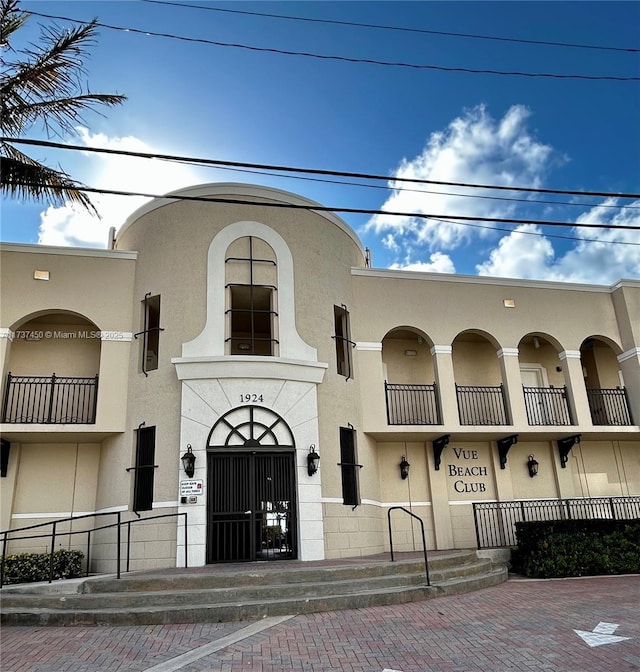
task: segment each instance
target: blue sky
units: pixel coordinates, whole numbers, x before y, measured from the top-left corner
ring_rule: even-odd
[[[154,36],[102,27],[85,67],[92,91],[126,94],[128,102],[101,115],[88,113],[76,136],[50,139],[74,144],[237,161],[318,168],[453,182],[640,194],[640,82],[508,76],[386,66],[283,55]],[[200,2],[184,0],[190,7],[147,2],[22,0],[21,9],[68,18],[54,20],[33,16],[23,37],[37,41],[39,23],[65,25],[94,18],[113,26],[251,46],[373,60],[473,69],[600,76],[639,77],[639,53],[540,45],[259,17],[232,12],[244,11],[529,40],[640,49],[640,2]],[[484,228],[413,217],[342,215],[371,250],[375,267],[611,284],[621,278],[640,278],[640,200],[501,192],[380,182],[375,188],[90,154],[20,146],[27,154],[65,170],[90,187],[159,193],[194,184],[223,181],[256,183],[295,192],[328,206],[424,213],[636,226],[639,230],[623,230],[484,223]],[[119,226],[145,199],[97,195],[101,221],[69,207],[2,200],[2,241],[104,247],[109,226]],[[34,127],[25,137],[47,138],[42,129]]]

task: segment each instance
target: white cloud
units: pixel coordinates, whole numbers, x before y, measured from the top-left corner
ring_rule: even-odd
[[[396,243],[394,235],[390,233],[381,240],[383,246],[388,249],[392,251],[396,252],[400,251],[400,246]]]
[[[110,227],[120,227],[131,213],[149,199],[144,197],[89,194],[90,198],[101,215],[101,220],[69,202],[59,208],[51,206],[41,213],[38,243],[42,244],[105,247]],[[113,155],[86,153],[91,163],[91,170],[86,170],[86,163],[81,166],[87,173],[87,178],[76,171],[75,178],[91,187],[156,194],[160,194],[199,182],[196,171],[190,167],[163,161]],[[85,128],[77,128],[81,139],[87,146],[148,153],[154,151],[140,139],[130,136],[119,138],[110,138],[102,134],[92,134]]]
[[[511,233],[501,238],[497,247],[490,252],[489,260],[476,266],[479,275],[485,275],[497,277],[538,279],[548,276],[554,260],[554,251],[549,239],[542,236],[528,235],[532,233],[541,234],[540,228],[532,225],[520,225]]]
[[[553,156],[552,148],[536,140],[527,129],[527,121],[530,113],[526,107],[518,105],[511,107],[498,122],[488,114],[484,106],[478,106],[452,121],[444,132],[433,133],[421,154],[411,160],[403,159],[394,173],[399,177],[459,183],[536,186],[540,184]],[[393,191],[381,209],[391,212],[414,212],[423,214],[476,216],[501,218],[510,216],[515,208],[512,202],[478,198],[489,195],[488,191],[447,186],[410,184],[392,180],[389,185]],[[383,214],[374,216],[367,224],[367,229],[379,233],[393,231],[396,244],[419,244],[430,250],[452,250],[477,236],[486,237],[487,231],[455,223]],[[475,198],[461,198],[455,194],[473,194]]]
[[[554,255],[550,238],[522,235],[522,231],[540,232],[539,227],[522,226],[499,241],[498,247],[491,251],[489,259],[476,267],[479,274],[503,277],[532,278],[585,283],[610,284],[621,278],[640,278],[640,200],[627,204],[628,208],[616,210],[608,206],[619,204],[615,199],[609,199],[578,216],[576,224],[602,224],[613,228],[599,229],[575,227],[570,234],[578,239],[570,250],[559,256]],[[632,226],[636,229],[615,229],[616,226]]]
[[[390,266],[391,269],[402,270],[426,272],[447,273],[455,273],[455,267],[451,258],[446,254],[439,252],[431,253],[429,262],[408,262],[405,264],[395,263]]]

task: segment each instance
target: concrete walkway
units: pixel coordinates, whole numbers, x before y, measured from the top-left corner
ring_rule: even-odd
[[[627,672],[640,670],[640,576],[531,581],[518,579],[473,593],[396,606],[264,619],[256,622],[124,627],[6,627],[2,629],[0,669],[4,672],[97,672],[101,671],[196,672],[277,672],[284,669],[305,672],[496,672],[508,671],[547,672]]]

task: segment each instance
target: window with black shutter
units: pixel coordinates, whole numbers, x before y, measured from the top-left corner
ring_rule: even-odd
[[[149,291],[145,296],[142,305],[143,330],[133,335],[135,339],[141,338],[140,363],[140,370],[147,377],[149,372],[158,369],[160,332],[164,330],[160,325],[160,295],[152,296]]]
[[[136,430],[136,461],[134,471],[135,475],[134,484],[134,497],[133,510],[136,511],[152,510],[155,466],[155,444],[156,426],[151,427],[141,427]]]
[[[335,334],[333,338],[335,342],[337,370],[338,374],[344,376],[348,379],[353,377],[353,371],[351,350],[355,344],[350,339],[349,313],[345,305],[340,306],[334,306],[334,316]]]
[[[8,472],[8,467],[10,451],[10,442],[4,439],[0,439],[0,477],[6,477]]]
[[[339,465],[341,468],[342,482],[343,504],[353,506],[354,508],[360,504],[358,481],[358,472],[361,467],[357,462],[356,432],[353,427],[340,427],[340,440],[341,462]]]

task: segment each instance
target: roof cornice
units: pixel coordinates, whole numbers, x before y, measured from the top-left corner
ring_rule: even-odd
[[[93,248],[70,247],[20,243],[0,243],[0,252],[14,252],[23,253],[89,257],[96,257],[118,259],[137,259],[137,251],[124,251]]]
[[[588,292],[610,293],[624,287],[640,288],[640,280],[628,279],[623,279],[610,286],[604,285],[577,283],[555,281],[524,279],[498,278],[486,276],[467,275],[391,269],[370,269],[353,267],[350,272],[354,276],[374,277],[442,282],[513,287],[533,288],[549,290],[577,291]]]

